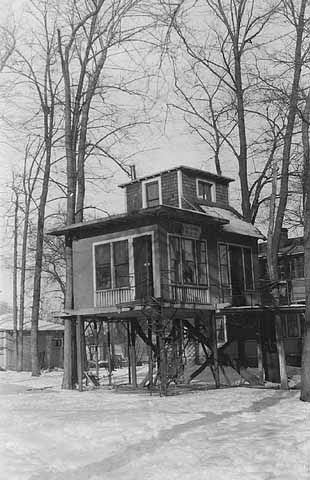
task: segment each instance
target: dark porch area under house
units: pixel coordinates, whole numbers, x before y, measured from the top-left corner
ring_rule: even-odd
[[[248,315],[240,326],[240,316],[224,315],[210,306],[194,306],[188,307],[163,305],[154,300],[140,305],[122,305],[118,312],[108,316],[103,312],[87,312],[71,311],[65,318],[73,323],[75,335],[75,363],[77,375],[76,382],[80,391],[89,388],[113,388],[119,391],[144,392],[148,394],[171,395],[181,393],[190,389],[207,389],[245,385],[263,385],[266,376],[263,354],[261,325],[256,315]],[[255,350],[250,362],[246,354],[247,344],[254,336]]]

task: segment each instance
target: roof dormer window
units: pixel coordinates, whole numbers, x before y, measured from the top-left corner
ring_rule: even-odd
[[[154,207],[159,205],[162,204],[161,185],[161,181],[160,177],[154,179],[154,178],[150,180],[144,181],[142,185],[143,201],[143,208],[145,208]]]
[[[199,199],[215,202],[215,184],[211,182],[199,179],[197,179],[196,183],[197,191],[197,195]]]

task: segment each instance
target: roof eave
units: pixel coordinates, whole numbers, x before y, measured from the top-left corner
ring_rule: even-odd
[[[105,226],[110,225],[113,223],[126,223],[130,220],[146,217],[157,217],[161,214],[171,214],[176,215],[176,221],[183,215],[196,215],[214,224],[214,223],[224,225],[230,223],[227,220],[214,217],[198,211],[177,208],[164,205],[156,207],[141,209],[131,214],[123,214],[104,218],[98,220],[70,225],[57,229],[52,230],[47,233],[51,235],[59,236],[80,231],[92,230],[96,230]]]

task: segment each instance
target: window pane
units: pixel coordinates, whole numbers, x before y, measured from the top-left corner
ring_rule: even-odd
[[[170,263],[171,281],[174,283],[180,283],[181,260],[180,249],[180,239],[176,237],[170,237]]]
[[[219,253],[220,271],[221,285],[224,286],[228,286],[230,285],[229,276],[229,266],[228,253],[228,249],[226,245],[220,244],[219,247]]]
[[[128,242],[129,241],[125,240],[124,241],[120,241],[116,242],[113,243],[114,263],[114,265],[125,264],[123,263],[128,263]]]
[[[226,321],[225,315],[221,317],[217,317],[216,320],[217,339],[217,343],[220,344],[222,344],[226,342],[227,340]]]
[[[156,179],[156,181],[148,183],[145,184],[146,198],[146,202],[148,207],[150,207],[159,205],[159,183]]]
[[[128,244],[128,240],[116,242],[113,243],[113,251],[114,273],[114,279],[115,283],[114,287],[119,288],[129,286],[129,267]]]
[[[203,285],[207,285],[208,281],[207,276],[207,262],[206,247],[206,243],[197,241],[196,243],[197,247],[197,252],[198,280],[198,284]]]
[[[304,259],[302,255],[298,256],[295,256],[291,257],[290,261],[291,279],[300,278],[304,278]]]
[[[99,245],[95,247],[96,264],[101,265],[109,264],[110,262],[110,244],[106,244],[102,245]]]
[[[299,335],[299,327],[298,316],[294,314],[290,314],[288,315],[287,316],[287,336],[290,337],[298,337]]]
[[[280,279],[281,280],[287,280],[287,279],[289,276],[289,263],[288,258],[284,257],[280,257],[278,261],[278,271]]]
[[[243,250],[244,255],[244,259],[245,279],[245,289],[248,290],[253,290],[253,276],[252,267],[251,250],[247,248]]]
[[[300,332],[300,335],[303,339],[304,335],[305,319],[305,315],[302,313],[300,314],[299,315]]]
[[[204,199],[204,200],[208,200],[211,201],[212,199],[212,189],[213,185],[207,182],[201,181],[199,179],[198,184],[198,196]]]
[[[196,284],[195,273],[195,241],[187,239],[182,239],[182,265],[183,269],[182,273],[183,275],[183,284]]]
[[[110,244],[106,244],[102,245],[95,246],[95,257],[96,279],[96,290],[99,290],[111,288],[111,261]]]

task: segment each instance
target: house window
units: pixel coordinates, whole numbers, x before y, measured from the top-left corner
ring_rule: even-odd
[[[196,285],[208,285],[207,270],[207,254],[206,243],[202,241],[176,236],[170,236],[170,264],[171,280],[173,284]]]
[[[284,336],[291,337],[299,337],[300,335],[300,331],[299,316],[296,314],[290,314],[286,315],[285,323],[286,323],[284,330]]]
[[[56,348],[60,348],[64,345],[63,344],[62,338],[52,338],[52,346]]]
[[[228,245],[220,244],[219,245],[219,261],[221,285],[224,286],[229,286],[230,284],[229,260],[229,252]]]
[[[229,286],[233,288],[237,288],[240,292],[254,289],[252,255],[250,248],[226,244],[219,244],[219,269],[221,286],[225,287]]]
[[[129,286],[129,263],[128,240],[121,240],[123,241],[118,241],[95,246],[95,258],[96,280],[96,290],[101,290],[115,288],[120,288]]]
[[[128,244],[128,240],[120,241],[112,243],[113,249],[113,258],[114,280],[114,286],[117,288],[125,287],[129,285],[129,263]]]
[[[292,256],[290,259],[290,277],[291,279],[304,278],[304,259],[303,255],[300,255],[296,256]]]
[[[197,196],[201,199],[209,201],[215,201],[215,187],[213,183],[197,179]]]
[[[95,253],[96,275],[96,289],[99,290],[107,289],[111,288],[112,284],[111,257],[111,244],[105,244],[101,245],[97,245],[95,248]]]
[[[156,178],[158,179],[154,179],[143,182],[143,207],[145,208],[154,207],[159,205],[162,203],[161,196],[161,183],[160,178]]]
[[[222,316],[216,317],[216,324],[217,342],[218,346],[222,345],[227,342],[227,335],[226,320],[226,316],[224,315]]]
[[[254,287],[253,282],[253,275],[252,260],[251,249],[247,248],[243,248],[244,269],[245,289],[248,290],[253,290]]]

